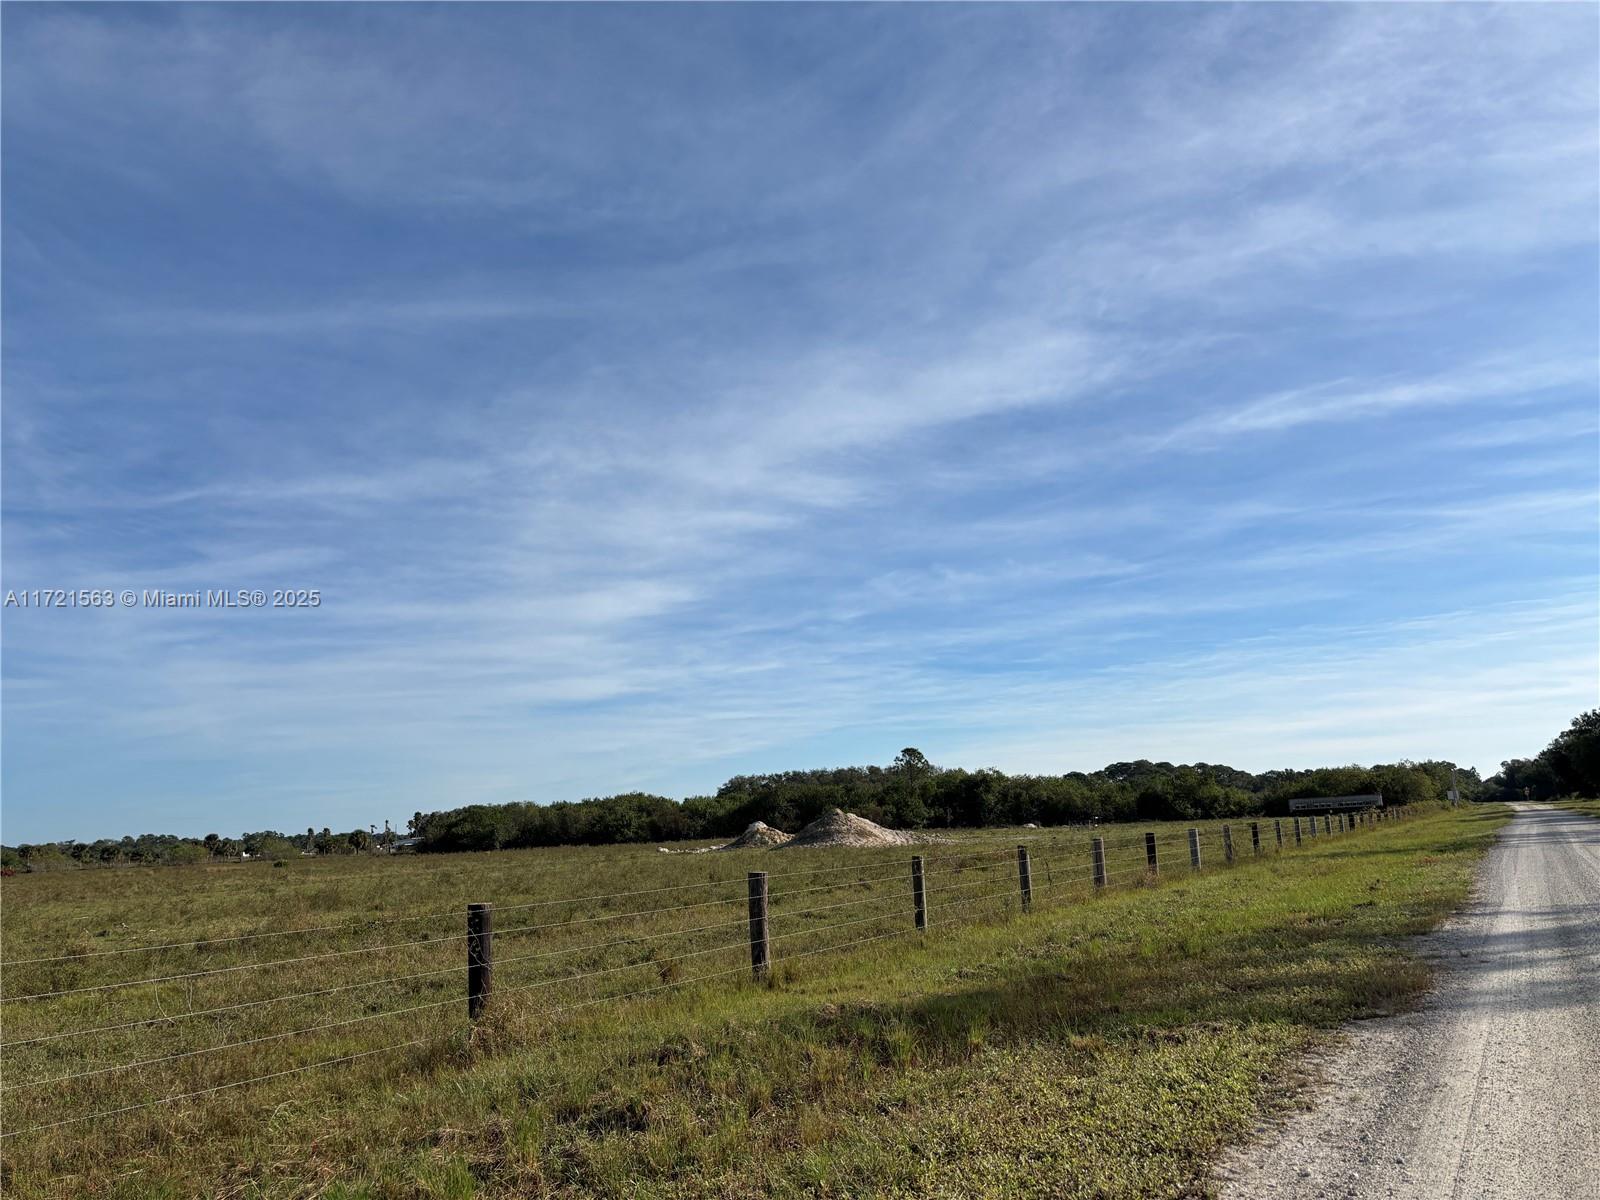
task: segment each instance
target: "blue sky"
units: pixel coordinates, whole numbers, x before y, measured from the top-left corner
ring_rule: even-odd
[[[4,611],[4,839],[355,825],[468,802],[709,791],[734,773],[887,760],[908,744],[942,764],[1052,773],[1141,757],[1265,768],[1441,756],[1483,768],[1539,748],[1597,694],[1597,18],[1587,6],[562,7],[11,5],[4,10],[4,587],[321,589],[317,611]]]

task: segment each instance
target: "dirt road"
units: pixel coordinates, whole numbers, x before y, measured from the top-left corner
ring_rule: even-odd
[[[1218,1171],[1223,1200],[1390,1200],[1600,1200],[1600,821],[1534,805],[1521,805],[1484,863],[1474,902],[1437,934],[1424,939],[1423,951],[1440,967],[1439,986],[1419,1013],[1352,1025],[1349,1042],[1316,1065],[1326,1080],[1311,1109],[1230,1156]]]

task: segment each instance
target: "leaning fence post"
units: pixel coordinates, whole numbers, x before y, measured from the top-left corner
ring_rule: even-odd
[[[1156,834],[1152,831],[1146,831],[1145,836],[1145,846],[1148,874],[1155,875],[1159,873]]]
[[[767,872],[748,872],[748,910],[750,947],[753,978],[759,981],[766,976],[770,963],[769,951],[768,876]]]
[[[470,1019],[477,1019],[484,1008],[492,991],[493,945],[492,905],[485,903],[468,903],[467,908],[467,983],[468,1015]]]
[[[1297,816],[1292,818],[1294,843],[1297,848],[1302,845],[1302,834],[1300,818]]]
[[[1019,845],[1017,849],[1018,875],[1022,911],[1027,912],[1031,910],[1031,867],[1028,850],[1025,845]]]
[[[1188,831],[1188,835],[1191,863],[1192,871],[1200,871],[1202,866],[1199,829],[1191,827]]]
[[[923,856],[917,855],[911,857],[911,878],[914,908],[914,924],[917,931],[925,931],[927,926],[927,917],[924,866]]]
[[[1105,857],[1104,838],[1095,836],[1092,840],[1092,851],[1093,879],[1095,888],[1100,889],[1105,888],[1107,879]]]
[[[1281,819],[1275,819],[1274,823],[1275,837],[1277,850],[1281,852],[1284,845],[1284,837],[1282,823]]]
[[[1230,825],[1224,824],[1222,828],[1225,862],[1231,865],[1234,861],[1234,851]]]
[[[1332,834],[1332,822],[1331,815],[1324,814],[1323,823],[1323,833]]]
[[[1259,856],[1261,852],[1259,822],[1250,822],[1250,827],[1252,850],[1253,855]]]

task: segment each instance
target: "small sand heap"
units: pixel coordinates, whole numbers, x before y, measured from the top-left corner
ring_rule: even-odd
[[[780,848],[845,846],[856,847],[888,846],[914,844],[927,840],[916,834],[888,829],[865,819],[835,808],[809,824]]]
[[[792,840],[792,835],[768,825],[762,821],[758,820],[751,823],[742,834],[731,842],[716,849],[723,850],[763,849],[781,846]]]

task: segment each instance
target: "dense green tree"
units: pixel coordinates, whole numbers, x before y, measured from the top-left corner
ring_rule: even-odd
[[[197,844],[193,842],[184,842],[167,849],[164,856],[167,863],[174,865],[194,865],[205,861],[207,857],[206,849],[203,844]]]
[[[1541,755],[1547,762],[1564,790],[1574,794],[1590,797],[1600,796],[1600,709],[1593,709],[1581,714],[1573,720],[1569,728],[1558,735]]]
[[[1548,800],[1559,796],[1564,791],[1561,777],[1544,754],[1530,759],[1513,759],[1502,762],[1500,772],[1489,780],[1486,789],[1491,799],[1503,801],[1528,799],[1533,800]]]

